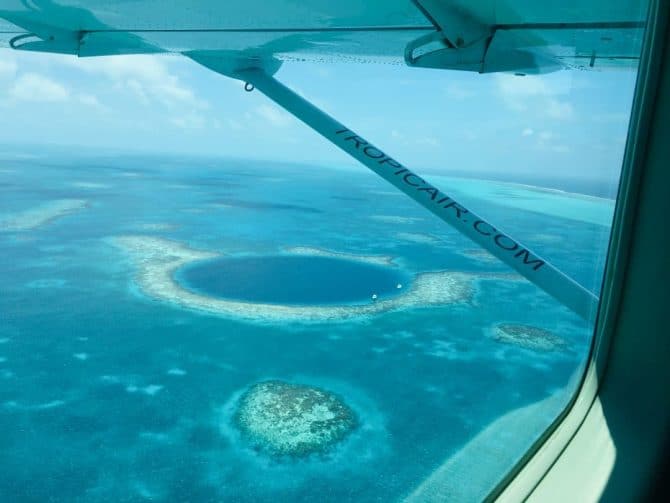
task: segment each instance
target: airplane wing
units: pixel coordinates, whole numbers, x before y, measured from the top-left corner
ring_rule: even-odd
[[[481,72],[543,73],[563,68],[594,68],[636,64],[646,12],[633,0],[596,1],[585,3],[578,0],[535,2],[528,0],[305,0],[298,2],[287,0],[249,0],[242,2],[176,0],[168,2],[156,0],[128,1],[100,0],[0,0],[0,45],[21,50],[71,54],[83,57],[108,55],[170,52],[177,53],[196,52],[264,59],[274,58],[283,61],[352,61],[385,63]]]

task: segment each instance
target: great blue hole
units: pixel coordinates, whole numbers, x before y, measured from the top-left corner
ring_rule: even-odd
[[[210,297],[255,303],[291,305],[357,304],[371,302],[373,295],[377,295],[377,301],[397,295],[409,286],[409,275],[395,268],[353,260],[328,257],[300,255],[277,256],[231,257],[219,258],[188,264],[175,272],[175,280],[187,289]]]

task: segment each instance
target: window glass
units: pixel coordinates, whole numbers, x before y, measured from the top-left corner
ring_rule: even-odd
[[[481,219],[478,229],[499,247],[487,251],[334,146],[263,95],[180,56],[134,55],[83,59],[0,49],[0,274],[3,279],[0,297],[0,500],[9,501],[441,501],[479,501],[493,489],[563,411],[578,388],[589,357],[594,325],[505,263],[499,255],[529,251],[599,297],[636,76],[636,59],[574,58],[556,49],[569,69],[539,75],[487,74],[335,58],[323,61],[286,61],[276,77],[393,158]],[[626,52],[639,51],[642,29],[617,26],[592,36],[623,38]],[[560,30],[541,35],[560,46]]]

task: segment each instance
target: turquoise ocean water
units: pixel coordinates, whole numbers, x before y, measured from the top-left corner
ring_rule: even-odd
[[[6,157],[0,167],[0,215],[1,285],[0,313],[0,501],[401,501],[499,416],[552,396],[558,399],[542,412],[541,425],[548,426],[568,400],[589,352],[590,327],[529,283],[494,275],[512,271],[478,252],[476,246],[363,169],[336,169],[252,161],[150,156],[77,156],[60,154]],[[473,295],[462,303],[394,311],[340,322],[253,322],[199,312],[148,296],[136,282],[137,264],[109,241],[126,235],[162,237],[193,248],[239,257],[278,255],[291,246],[312,247],[344,254],[393,256],[392,282],[428,271],[455,271],[471,273]],[[599,291],[613,205],[611,200],[500,182],[426,176],[434,183],[593,291]],[[324,455],[303,459],[274,459],[247,446],[230,419],[238,396],[250,386],[268,378],[313,385],[335,392],[358,414],[359,426],[340,446]],[[526,324],[549,330],[567,342],[561,351],[544,352],[499,342],[490,335],[498,323]],[[5,224],[8,220],[54,200],[85,200],[85,207],[35,225]],[[514,460],[540,435],[541,426],[518,424],[519,434],[500,436],[490,448],[506,450]],[[312,263],[311,281],[333,282]],[[359,283],[386,279],[359,275]],[[485,472],[489,468],[484,460],[475,469]],[[504,476],[497,466],[491,480]],[[339,293],[348,287],[336,282]]]

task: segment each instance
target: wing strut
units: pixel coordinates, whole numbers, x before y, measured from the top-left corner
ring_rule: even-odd
[[[193,54],[191,58],[217,72],[244,81],[246,91],[255,88],[341,149],[466,236],[517,271],[523,276],[588,321],[594,321],[598,308],[598,297],[521,244],[438,189],[397,161],[281,83],[261,68],[247,68],[231,71],[218,65],[215,61]]]

